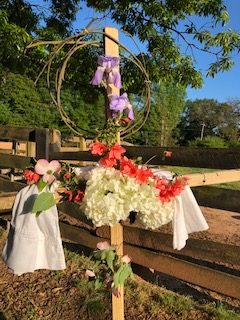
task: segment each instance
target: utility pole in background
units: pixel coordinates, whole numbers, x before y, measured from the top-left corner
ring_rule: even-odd
[[[201,125],[202,129],[201,127],[201,134],[200,139],[202,142],[204,134],[204,129],[206,125],[204,124],[206,123],[202,123]]]

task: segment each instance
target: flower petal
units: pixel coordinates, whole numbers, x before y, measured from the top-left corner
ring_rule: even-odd
[[[106,68],[102,67],[99,66],[96,71],[94,75],[94,76],[90,82],[90,84],[94,85],[98,85],[102,82],[103,76],[105,69]]]
[[[42,179],[43,179],[44,182],[49,184],[53,183],[56,179],[56,177],[52,174],[45,174]]]
[[[103,241],[98,243],[97,244],[97,248],[100,250],[105,250],[109,248],[110,246],[108,242],[107,241]]]
[[[36,164],[34,170],[35,168],[35,172],[38,174],[43,175],[47,172],[49,164],[49,162],[45,159],[39,159]]]
[[[85,271],[85,277],[95,277],[95,273],[92,271],[88,269]]]
[[[61,169],[61,164],[56,160],[52,160],[49,164],[48,170],[52,170],[54,172],[59,172]]]

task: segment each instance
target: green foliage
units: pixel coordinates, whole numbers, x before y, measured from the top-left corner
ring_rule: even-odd
[[[52,14],[48,17],[46,17],[47,28],[55,29],[55,33],[56,32],[62,36],[66,36],[69,32],[71,29],[71,25],[72,21],[76,19],[76,14],[79,8],[79,0],[52,0],[51,3],[50,9]]]
[[[233,141],[229,141],[228,146],[229,148],[233,148],[240,149],[240,141],[238,140],[231,140]]]
[[[39,20],[39,16],[35,13],[33,11],[31,6],[32,5],[27,2],[23,0],[1,0],[0,6],[0,10],[1,10],[5,11],[8,15],[9,21],[24,29],[28,32],[31,32],[35,30],[37,26],[37,24]]]
[[[207,135],[215,135],[220,137],[227,141],[238,140],[239,123],[240,113],[236,103],[219,103],[218,101],[210,99],[201,99],[193,101],[187,101],[184,111],[182,115],[181,122],[179,126],[179,130],[181,138],[181,143],[185,143],[189,140],[194,140],[195,138]]]
[[[0,85],[0,103],[3,108],[3,112],[0,117],[0,123],[2,124],[22,126],[33,127],[51,127],[56,126],[56,119],[57,117],[56,112],[53,106],[42,102],[41,94],[35,86],[33,81],[25,76],[19,74],[15,74],[10,72],[2,72],[2,82]]]
[[[182,86],[177,86],[171,83],[164,83],[162,82],[158,85],[153,85],[151,98],[152,100],[151,105],[151,109],[149,115],[145,124],[141,131],[142,137],[142,143],[150,145],[157,145],[164,146],[174,144],[173,135],[173,131],[177,125],[180,120],[181,114],[184,108],[185,102],[185,90]]]
[[[23,59],[26,45],[30,42],[31,38],[30,34],[26,30],[26,29],[14,23],[9,22],[8,16],[6,12],[0,9],[0,40],[1,44],[0,49],[0,53],[1,63],[4,63],[12,67],[12,68]]]
[[[215,148],[227,148],[227,146],[224,140],[224,139],[221,138],[217,136],[207,136],[202,139],[198,137],[199,138],[195,138],[195,140],[191,140],[188,142],[188,146],[193,147],[198,147]]]
[[[190,85],[194,87],[198,87],[202,85],[202,76],[200,71],[196,67],[191,54],[196,50],[201,50],[211,54],[215,60],[210,66],[207,72],[208,75],[213,77],[217,72],[227,70],[234,64],[231,59],[231,55],[235,50],[239,52],[240,41],[240,37],[239,33],[232,30],[226,30],[224,27],[230,19],[223,0],[211,1],[210,0],[204,1],[193,0],[187,1],[171,1],[173,0],[162,1],[154,0],[150,1],[122,0],[118,1],[106,0],[86,0],[87,4],[98,11],[103,12],[108,12],[111,18],[123,27],[123,29],[133,35],[136,35],[142,42],[146,42],[148,46],[148,68],[150,72],[150,78],[156,82],[160,79],[185,85]],[[203,24],[193,22],[192,17],[203,17]],[[215,32],[216,27],[222,28],[221,32]],[[180,53],[185,52],[189,53],[188,55]],[[208,18],[209,24],[205,23]]]
[[[110,0],[85,0],[86,4],[100,12],[107,13],[128,32],[147,44],[148,51],[143,54],[152,83],[160,83],[160,88],[156,84],[153,93],[153,105],[148,121],[141,133],[137,133],[132,141],[138,143],[146,143],[154,145],[172,144],[176,141],[172,137],[174,129],[179,121],[179,115],[182,111],[185,92],[184,87],[188,85],[198,87],[202,85],[202,73],[197,69],[192,57],[192,53],[199,49],[209,53],[213,53],[214,60],[208,71],[208,76],[213,76],[218,72],[230,69],[233,63],[230,57],[233,52],[240,49],[240,35],[232,30],[223,29],[229,19],[223,0],[207,1],[190,0],[186,1],[159,1],[155,0],[142,2],[127,0],[114,1]],[[49,12],[33,5],[32,1],[18,0],[2,0],[0,4],[0,59],[5,73],[0,87],[0,105],[2,112],[0,116],[0,124],[45,127],[54,127],[60,129],[65,136],[71,133],[61,119],[51,101],[45,83],[39,82],[36,89],[33,83],[45,62],[49,58],[50,46],[26,50],[26,46],[33,40],[39,39],[60,39],[73,33],[72,24],[79,9],[79,0],[48,0]],[[75,54],[71,59],[68,66],[62,92],[62,100],[65,111],[78,127],[90,137],[95,136],[96,128],[102,129],[105,121],[105,115],[104,111],[105,99],[103,92],[91,87],[89,82],[96,66],[96,58],[103,49],[87,46]],[[144,85],[141,72],[129,59],[122,59],[122,65],[124,89],[133,94],[140,96]],[[216,134],[228,141],[238,141],[236,119],[221,120],[225,125],[215,127],[211,126],[206,127],[206,134]],[[184,143],[199,136],[199,122],[190,122],[183,120],[179,133]],[[204,26],[195,24],[190,17],[196,17],[204,19]],[[65,49],[63,49],[57,59],[53,64],[53,69],[57,70],[61,58]],[[222,114],[222,118],[226,117],[228,107],[221,105],[221,110],[226,109]],[[215,33],[215,26],[221,31]],[[210,24],[205,24],[207,18]],[[216,119],[220,119],[216,112]]]
[[[1,125],[5,125],[9,123],[12,116],[13,116],[11,111],[9,105],[0,101],[0,111],[1,109],[0,116],[0,123]]]
[[[95,289],[101,288],[103,284],[107,287],[113,289],[114,294],[118,295],[119,286],[124,284],[129,277],[133,277],[132,269],[130,264],[130,260],[128,256],[123,256],[122,258],[118,256],[115,248],[111,246],[106,242],[100,242],[99,245],[104,245],[103,249],[98,250],[93,253],[93,259],[97,268],[101,267],[101,272],[96,274],[95,267],[91,268],[94,270],[94,276],[88,277],[95,282]]]

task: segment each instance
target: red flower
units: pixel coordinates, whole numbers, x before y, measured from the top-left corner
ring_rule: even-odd
[[[172,151],[164,151],[163,155],[166,157],[171,157],[173,153]]]
[[[109,153],[109,157],[112,158],[114,158],[118,160],[120,160],[122,155],[122,154],[126,152],[126,150],[118,144],[116,144],[112,147],[111,148]]]
[[[153,174],[151,170],[143,167],[142,168],[138,168],[135,175],[136,179],[140,184],[144,183],[151,177],[153,177]]]
[[[37,183],[39,179],[40,178],[38,174],[30,170],[26,169],[23,173],[24,178],[26,179],[28,183]]]
[[[117,163],[117,162],[116,158],[110,157],[108,152],[107,156],[106,156],[99,161],[100,165],[104,166],[105,167],[112,167],[116,165]]]
[[[82,202],[84,196],[84,192],[80,191],[82,190],[77,190],[77,195],[75,196],[74,201],[78,202]]]
[[[126,157],[123,157],[120,161],[120,169],[121,173],[126,175],[130,177],[131,177],[135,176],[137,169],[137,167],[134,162]]]
[[[107,147],[103,144],[101,142],[97,142],[92,144],[91,143],[90,150],[93,155],[100,155],[100,156],[104,154],[107,150]]]
[[[69,173],[65,173],[64,176],[65,179],[69,179],[71,176],[71,174]]]
[[[125,118],[121,118],[120,121],[120,122],[124,123],[128,123],[132,120],[130,118],[126,117]]]
[[[68,197],[67,198],[68,201],[72,201],[73,197],[73,192],[69,190],[65,189],[64,192]]]
[[[183,177],[175,179],[173,182],[169,182],[165,180],[160,179],[156,179],[156,188],[159,189],[159,199],[163,202],[169,202],[172,198],[177,196],[181,194],[182,190],[183,191],[188,179],[184,177]]]
[[[155,187],[161,191],[162,191],[166,190],[167,186],[167,181],[158,177],[156,178],[155,179]]]
[[[181,192],[183,191],[184,187],[181,181],[182,180],[177,180],[173,182],[170,188],[170,191],[173,197],[180,195]]]

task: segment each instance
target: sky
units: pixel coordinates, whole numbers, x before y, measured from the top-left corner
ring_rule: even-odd
[[[214,78],[204,76],[204,84],[202,88],[198,89],[187,88],[187,99],[193,100],[206,98],[211,99],[215,99],[222,102],[234,99],[240,99],[240,56],[234,55],[233,59],[235,63],[234,67],[230,70],[222,73],[218,73]],[[224,27],[227,29],[232,29],[240,33],[240,0],[224,0],[229,13],[230,19],[229,23]],[[82,9],[78,12],[76,20],[73,25],[73,28],[80,30],[86,26],[93,17],[100,16],[94,10],[85,6],[81,1]],[[201,70],[204,75],[213,58],[208,54],[196,50],[194,53],[196,68]],[[120,35],[120,41],[132,50],[136,50],[135,44],[123,35]],[[101,24],[101,27],[107,26],[118,27],[117,24],[112,21],[108,18],[104,18]],[[43,0],[30,1],[46,6]],[[145,49],[144,45],[138,42],[139,47],[143,50]],[[196,23],[202,23],[200,19],[196,18]]]

